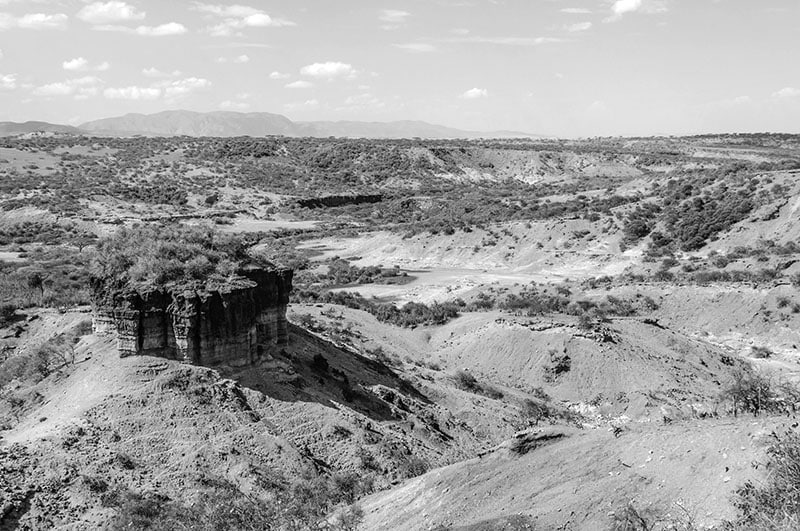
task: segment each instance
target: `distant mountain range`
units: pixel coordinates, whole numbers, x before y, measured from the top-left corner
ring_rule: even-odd
[[[367,122],[349,121],[322,121],[294,122],[282,115],[267,113],[211,112],[205,113],[177,110],[149,114],[131,114],[88,122],[76,127],[38,122],[15,123],[11,122],[0,122],[0,137],[37,132],[85,134],[100,136],[210,136],[219,137],[280,135],[294,137],[411,138],[417,137],[431,139],[462,138],[510,138],[543,136],[511,131],[482,132],[461,130],[419,121]]]

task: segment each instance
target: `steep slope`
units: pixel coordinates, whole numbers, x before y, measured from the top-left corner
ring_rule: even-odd
[[[483,459],[474,459],[432,471],[388,491],[375,494],[361,502],[366,514],[363,528],[371,531],[445,529],[505,529],[569,529],[590,531],[611,528],[614,516],[621,514],[629,503],[643,514],[655,513],[661,521],[692,522],[697,526],[713,525],[733,515],[729,499],[734,488],[758,473],[750,465],[761,457],[771,431],[790,425],[788,421],[765,419],[737,423],[712,421],[656,426],[648,425],[634,426],[617,437],[609,431],[595,430],[582,432],[548,429],[543,435],[550,435],[523,455],[510,449],[520,444],[506,444]],[[530,527],[504,527],[503,522],[522,522]]]
[[[460,370],[467,371],[480,381],[500,389],[507,395],[505,401],[514,403],[526,397],[546,394],[556,403],[568,403],[591,417],[613,418],[623,415],[636,420],[689,417],[724,410],[717,403],[721,388],[743,364],[739,358],[727,350],[638,318],[619,318],[595,330],[582,329],[573,318],[567,316],[525,317],[495,312],[467,313],[441,327],[423,327],[407,330],[383,324],[364,312],[327,306],[294,305],[290,313],[297,319],[303,313],[333,329],[343,326],[336,321],[345,323],[349,334],[371,351],[378,348],[391,358],[407,361],[404,372],[410,370],[407,364],[434,367],[438,370],[420,373],[420,383],[441,390],[451,385],[453,375]],[[456,413],[470,402],[462,396],[441,398]]]

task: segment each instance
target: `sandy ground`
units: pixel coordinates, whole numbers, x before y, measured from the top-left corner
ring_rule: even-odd
[[[22,262],[25,260],[20,257],[20,252],[4,251],[0,251],[0,261],[5,262]]]
[[[386,232],[367,233],[351,238],[330,238],[307,241],[300,247],[316,251],[315,261],[339,257],[346,258],[358,265],[399,266],[416,278],[404,285],[373,285],[343,288],[348,291],[357,291],[366,296],[392,299],[401,302],[416,301],[428,303],[456,299],[481,286],[508,286],[532,283],[557,283],[568,279],[577,280],[607,275],[618,275],[641,258],[641,249],[631,249],[622,253],[616,252],[616,239],[599,233],[599,229],[582,220],[567,220],[563,223],[538,223],[528,227],[520,223],[504,224],[488,231],[476,230],[471,233],[459,233],[455,239],[444,235],[406,237]],[[581,229],[598,232],[595,236],[576,241],[573,234]],[[497,243],[486,245],[487,239]]]
[[[304,230],[309,229],[313,229],[317,227],[317,221],[294,221],[277,219],[275,220],[266,220],[244,219],[236,218],[232,225],[223,225],[219,226],[220,230],[224,232],[266,232],[284,229],[299,229]]]

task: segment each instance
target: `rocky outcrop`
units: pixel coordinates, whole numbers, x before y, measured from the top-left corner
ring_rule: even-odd
[[[255,266],[241,269],[238,280],[216,286],[163,287],[148,289],[111,289],[99,283],[94,292],[94,306],[93,327],[96,334],[117,334],[119,356],[142,355],[158,356],[200,365],[243,365],[257,363],[288,342],[286,312],[292,280],[292,270],[266,270]]]

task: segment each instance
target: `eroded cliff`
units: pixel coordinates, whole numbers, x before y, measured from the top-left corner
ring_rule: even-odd
[[[236,280],[212,285],[200,285],[135,288],[130,286],[111,288],[100,281],[95,285],[93,301],[94,308],[93,325],[96,334],[117,334],[119,356],[142,355],[158,356],[200,365],[243,365],[257,363],[287,343],[286,309],[292,284],[292,271],[280,269],[269,270],[253,266],[240,268]]]

